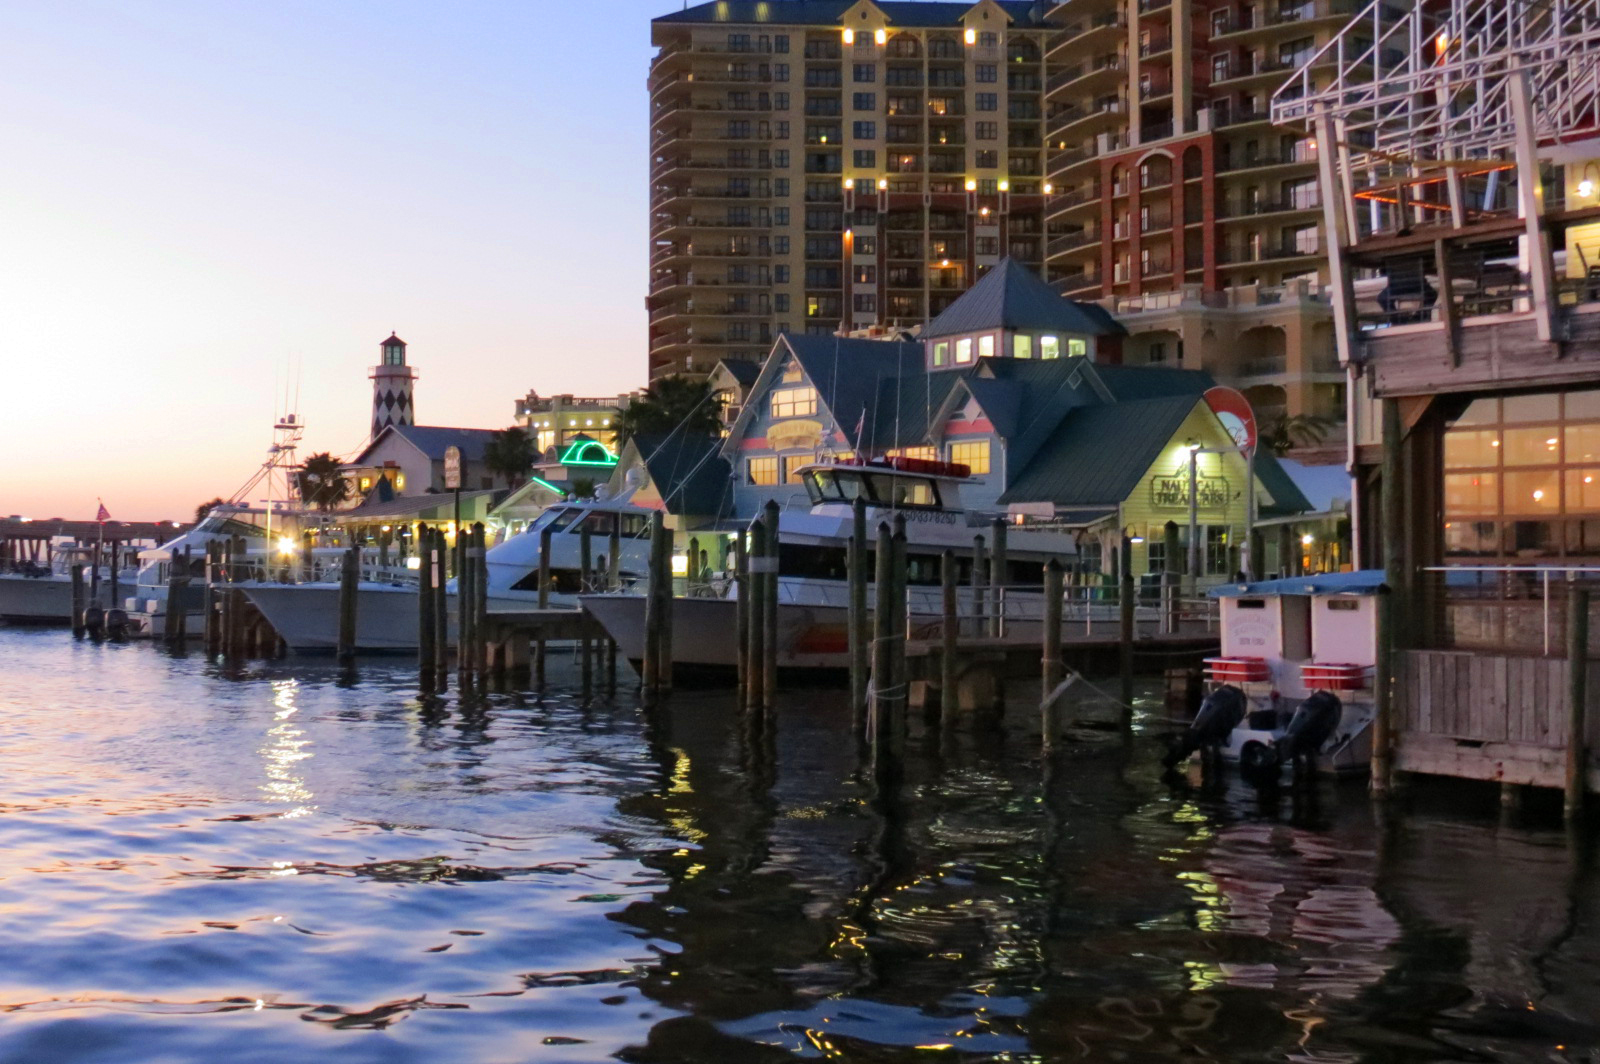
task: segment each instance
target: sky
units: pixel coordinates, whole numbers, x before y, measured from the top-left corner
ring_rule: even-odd
[[[410,345],[420,423],[500,428],[512,423],[514,401],[528,392],[609,395],[643,385],[646,365],[647,103],[650,19],[681,4],[619,0],[604,3],[372,0],[74,0],[64,3],[0,0],[0,514],[91,519],[101,497],[115,519],[183,519],[202,500],[231,495],[266,457],[274,416],[292,406],[308,426],[300,452],[353,453],[369,433],[370,369],[392,329]]]

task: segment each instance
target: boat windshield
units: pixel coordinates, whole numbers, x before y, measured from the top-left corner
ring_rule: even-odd
[[[875,468],[851,469],[815,469],[805,474],[805,485],[813,504],[828,502],[851,502],[860,496],[871,504],[887,507],[918,507],[941,508],[941,500],[937,482],[931,478]]]

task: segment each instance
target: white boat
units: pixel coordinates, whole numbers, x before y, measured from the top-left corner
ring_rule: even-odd
[[[958,613],[971,625],[979,600],[987,612],[999,612],[1010,635],[1037,637],[1043,612],[1042,573],[1048,559],[1069,560],[1077,554],[1074,539],[1064,531],[1010,527],[1007,533],[1008,570],[1002,582],[1014,589],[976,600],[969,582],[974,536],[988,535],[993,517],[963,510],[960,495],[966,467],[940,462],[893,458],[882,463],[824,462],[799,470],[811,503],[807,512],[783,512],[779,521],[778,665],[785,670],[839,670],[848,668],[848,542],[853,530],[853,501],[859,497],[867,503],[869,538],[875,538],[879,522],[905,516],[908,606],[913,632],[935,633],[942,622],[941,568],[944,551],[953,552],[961,569]],[[724,577],[707,595],[672,599],[672,659],[675,669],[719,671],[737,666],[736,599],[733,583]],[[644,644],[644,599],[643,595],[599,594],[579,596],[583,605],[607,631],[630,660],[642,660]],[[1107,606],[1106,617],[1115,616],[1115,606]],[[1015,591],[1017,585],[1038,590]]]
[[[621,501],[592,500],[551,505],[522,532],[491,548],[487,554],[487,609],[491,614],[537,608],[541,533],[551,531],[550,590],[548,606],[576,610],[581,583],[581,529],[587,524],[591,539],[591,564],[597,577],[605,576],[611,531],[618,527],[620,538],[619,578],[625,587],[642,578],[648,566],[650,510]],[[332,650],[337,648],[339,585],[336,566],[325,566],[312,579],[296,581],[294,570],[289,580],[250,582],[241,588],[291,649],[306,651]],[[358,584],[356,649],[368,651],[408,651],[418,646],[417,575],[407,566],[379,568],[374,552],[363,551],[363,577]],[[456,609],[453,580],[446,593],[451,642],[455,641]]]
[[[189,580],[181,605],[191,622],[201,620],[207,545],[242,540],[245,548],[238,563],[253,571],[265,565],[284,562],[282,552],[268,537],[268,511],[231,503],[216,504],[198,524],[165,544],[138,552],[139,569],[122,604],[128,615],[131,635],[142,637],[158,637],[165,631],[166,615],[173,606],[167,601],[173,565],[178,564],[186,547],[189,552]],[[294,541],[299,531],[292,514],[282,511],[271,513],[271,535],[281,542]],[[194,636],[200,635],[199,623],[189,623],[188,632]]]
[[[1275,748],[1299,704],[1317,690],[1331,691],[1342,701],[1342,713],[1338,727],[1319,753],[1319,760],[1341,774],[1359,774],[1369,770],[1374,716],[1373,676],[1376,660],[1376,598],[1384,576],[1383,571],[1367,570],[1225,585],[1211,589],[1209,595],[1220,600],[1221,654],[1207,660],[1207,679],[1212,685],[1231,684],[1243,690],[1249,704],[1245,720],[1235,728],[1221,755],[1227,760],[1252,764],[1275,761]]]
[[[72,622],[72,588],[71,571],[74,565],[86,566],[83,575],[86,603],[94,578],[98,575],[101,605],[108,603],[112,585],[110,565],[101,565],[97,575],[93,564],[96,548],[92,545],[72,545],[55,549],[49,566],[19,561],[0,573],[0,621],[10,624],[60,625]],[[131,588],[136,578],[135,551],[127,547],[117,562],[116,585],[121,589]]]

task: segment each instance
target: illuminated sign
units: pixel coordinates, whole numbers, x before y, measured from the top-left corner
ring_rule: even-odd
[[[619,458],[603,444],[591,439],[579,439],[573,441],[559,459],[560,464],[568,466],[611,468],[618,464]]]
[[[1186,470],[1182,472],[1151,478],[1152,505],[1163,508],[1188,509],[1190,480]],[[1232,498],[1228,481],[1225,477],[1200,475],[1196,482],[1197,506],[1202,509],[1217,509],[1225,507]]]

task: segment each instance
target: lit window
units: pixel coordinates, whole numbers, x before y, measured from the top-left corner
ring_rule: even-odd
[[[1072,357],[1085,357],[1087,354],[1087,344],[1086,340],[1077,338],[1069,338],[1067,342],[1068,355]]]
[[[980,358],[993,358],[995,351],[995,339],[993,335],[983,335],[978,338],[978,353]]]
[[[395,479],[395,486],[397,490],[404,490],[405,486],[405,475],[402,473],[397,473]]]
[[[967,465],[971,474],[978,475],[990,473],[990,461],[989,440],[952,443],[949,447],[949,458],[951,462]]]
[[[933,365],[936,367],[941,367],[947,364],[949,353],[949,343],[946,341],[941,341],[934,344],[933,353]]]
[[[1046,360],[1060,358],[1059,338],[1055,336],[1042,336],[1039,338],[1040,344],[1040,358]]]
[[[372,481],[370,477],[363,477],[359,479],[359,490],[362,492],[366,492],[370,490],[372,486]]]
[[[1032,357],[1032,337],[1025,335],[1014,335],[1013,342],[1013,357],[1025,359]]]
[[[885,452],[885,457],[898,457],[931,461],[937,459],[937,448],[930,446],[911,447],[892,449]]]
[[[802,387],[776,389],[772,394],[771,403],[771,417],[777,419],[815,415],[817,411],[818,395],[814,388],[806,386]]]
[[[972,348],[973,344],[971,338],[964,338],[956,341],[956,355],[955,360],[956,364],[964,364],[971,363],[973,359]]]
[[[747,483],[751,485],[775,485],[778,481],[778,459],[773,456],[747,459]]]
[[[814,458],[810,453],[801,455],[787,456],[782,459],[783,473],[783,483],[802,483],[799,470],[805,466],[814,462]]]

